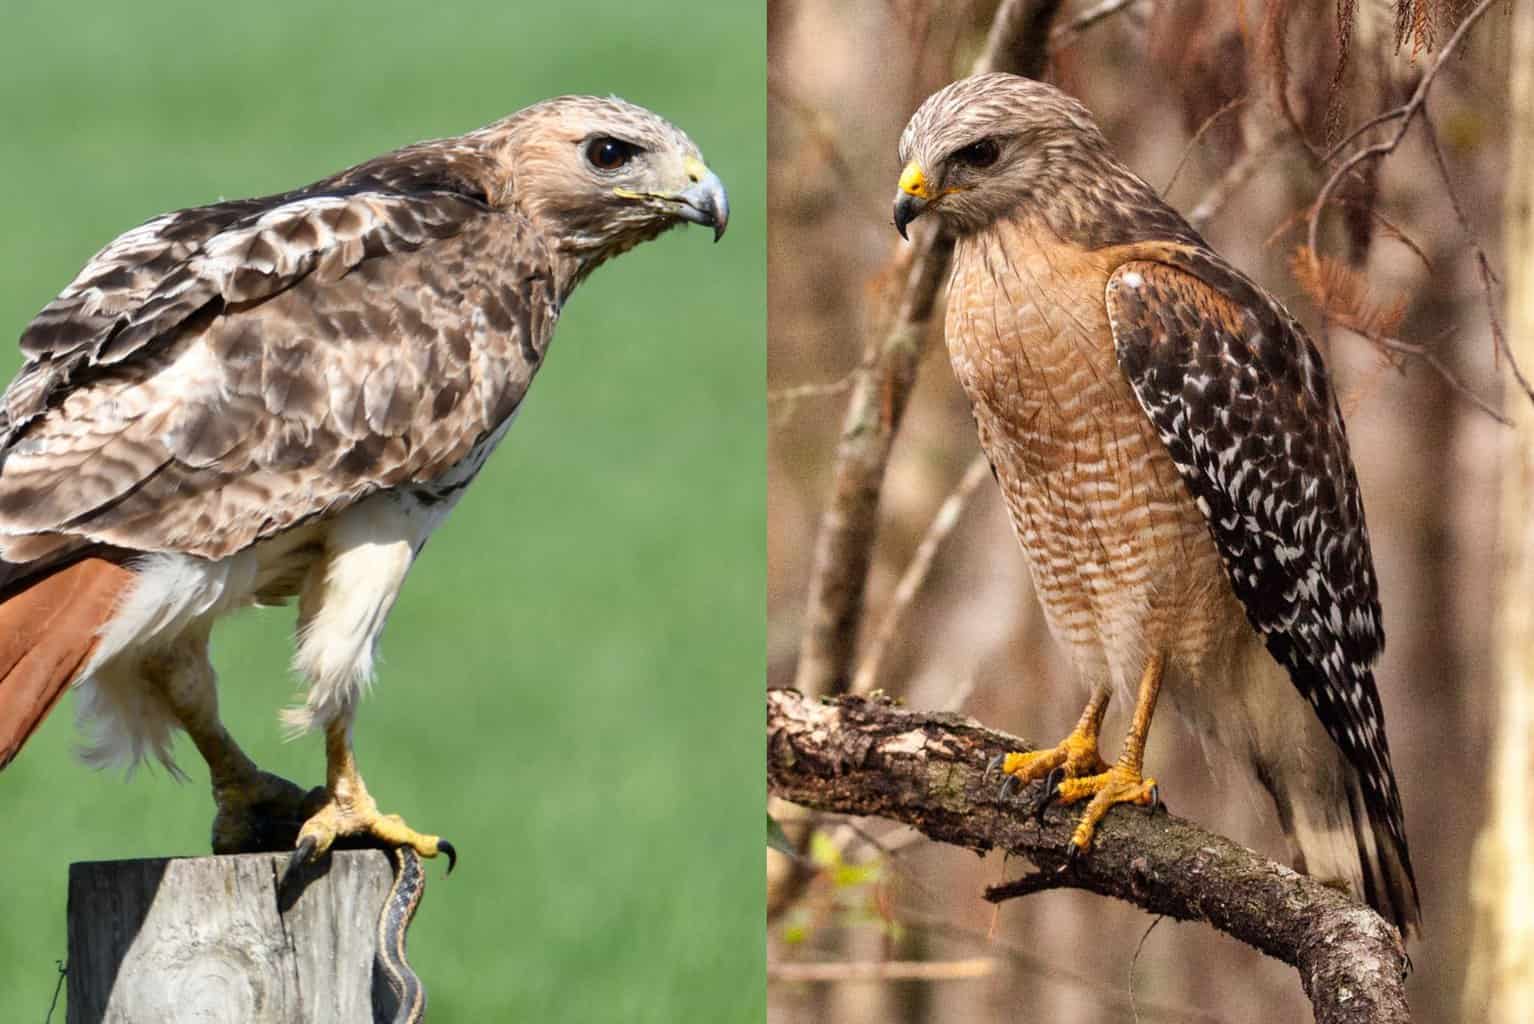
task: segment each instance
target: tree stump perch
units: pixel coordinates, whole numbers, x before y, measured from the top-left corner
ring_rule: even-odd
[[[275,1024],[320,1020],[366,1024],[394,1020],[394,995],[383,982],[374,983],[377,923],[394,878],[388,855],[376,850],[344,850],[313,863],[297,882],[278,892],[287,853],[73,863],[70,867],[68,905],[68,1024],[138,1024],[142,1022],[251,1022]]]

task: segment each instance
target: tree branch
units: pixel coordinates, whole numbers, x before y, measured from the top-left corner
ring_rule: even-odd
[[[1090,855],[1068,862],[1065,852],[1076,813],[1055,809],[1039,824],[1027,810],[1037,800],[1000,800],[997,783],[984,779],[984,766],[997,754],[1030,746],[959,715],[921,713],[900,709],[888,701],[846,697],[823,704],[786,689],[767,694],[768,781],[771,794],[816,810],[883,817],[913,826],[935,840],[982,852],[998,847],[1036,863],[1040,871],[985,893],[994,902],[1046,888],[1075,888],[1123,899],[1156,914],[1204,922],[1298,969],[1319,1024],[1409,1021],[1404,989],[1408,961],[1397,932],[1372,911],[1335,890],[1171,815],[1115,810],[1099,827]]]

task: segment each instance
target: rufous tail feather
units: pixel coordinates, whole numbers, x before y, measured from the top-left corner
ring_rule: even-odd
[[[112,617],[121,596],[134,579],[134,573],[113,562],[91,556],[35,578],[0,601],[0,768],[6,767],[86,665],[98,643],[102,626]]]

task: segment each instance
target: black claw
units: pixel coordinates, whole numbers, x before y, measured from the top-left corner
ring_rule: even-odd
[[[1041,825],[1044,824],[1045,813],[1059,795],[1059,786],[1066,776],[1063,767],[1057,766],[1050,771],[1045,780],[1044,792],[1034,813],[1035,821]]]
[[[1065,860],[1058,872],[1062,874],[1074,869],[1077,864],[1081,851],[1074,841],[1070,841],[1067,845],[1067,850]]]
[[[279,887],[284,888],[297,877],[312,857],[317,847],[317,840],[311,836],[303,836],[291,852]]]
[[[1151,800],[1147,807],[1147,812],[1149,816],[1155,816],[1163,807],[1160,794],[1159,785],[1153,785],[1150,792]]]
[[[1015,775],[1007,775],[1002,782],[999,792],[999,799],[1004,802],[1008,800],[1021,790],[1022,784]]]
[[[983,781],[990,781],[997,773],[1005,761],[1006,756],[1004,753],[994,756],[988,763],[983,777]]]
[[[438,849],[440,853],[445,853],[448,858],[448,866],[444,876],[450,876],[456,865],[457,859],[457,855],[456,850],[452,843],[445,840],[439,840],[438,845]]]

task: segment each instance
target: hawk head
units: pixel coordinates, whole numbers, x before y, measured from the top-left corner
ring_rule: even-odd
[[[979,230],[998,218],[1025,209],[1030,202],[1051,202],[1098,159],[1107,158],[1107,144],[1085,107],[1050,85],[1009,74],[987,73],[956,81],[929,97],[909,120],[900,140],[899,156],[903,165],[893,220],[903,237],[910,222],[928,210],[936,211],[960,235]]]
[[[685,221],[714,228],[715,241],[724,233],[729,217],[728,197],[720,180],[705,164],[698,149],[684,132],[649,110],[613,97],[564,96],[533,105],[484,130],[490,134],[508,185],[502,199],[521,210],[587,272],[600,263]]]

